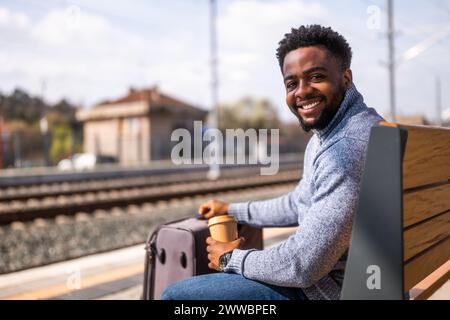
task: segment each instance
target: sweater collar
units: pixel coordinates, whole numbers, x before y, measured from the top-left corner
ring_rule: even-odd
[[[320,130],[312,130],[318,137],[321,142],[326,139],[336,126],[345,118],[348,113],[347,111],[354,105],[362,103],[363,99],[361,94],[357,90],[353,83],[350,88],[346,90],[343,101],[341,103],[337,112],[333,118],[328,125],[324,129]]]

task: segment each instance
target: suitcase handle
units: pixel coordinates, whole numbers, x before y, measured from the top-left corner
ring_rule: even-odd
[[[187,265],[187,257],[185,252],[181,252],[180,259],[180,263],[183,269],[186,269]]]
[[[161,263],[161,264],[165,264],[166,257],[166,253],[164,248],[162,248],[159,255],[156,256],[159,258],[159,259]]]

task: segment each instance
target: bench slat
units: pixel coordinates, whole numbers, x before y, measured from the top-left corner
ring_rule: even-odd
[[[417,191],[405,194],[403,200],[404,214],[403,218],[404,222],[404,228],[444,212],[450,209],[450,184],[446,184],[440,186]]]
[[[430,248],[426,251],[407,262],[404,266],[404,290],[407,292],[423,279],[424,279],[438,268],[448,261],[450,258],[450,236],[447,239]]]
[[[437,243],[450,236],[450,211],[447,212],[424,222],[416,225],[411,228],[404,231],[404,261],[406,261]]]
[[[450,179],[450,129],[444,128],[417,127],[400,125],[399,127],[408,130],[408,137],[403,164],[403,188],[407,189],[445,181]]]
[[[448,272],[442,277],[433,276],[437,269],[450,261],[450,128],[439,128],[382,123],[378,127],[372,128],[355,221],[353,226],[352,237],[342,293],[342,299],[405,299],[404,293],[417,285],[421,285],[420,298],[433,291],[448,276]],[[368,269],[374,264],[380,268],[382,289],[375,292],[368,287]],[[427,286],[423,286],[426,280]]]
[[[431,296],[445,284],[450,278],[450,259],[447,262],[432,273],[423,280],[417,284],[411,289],[409,293],[410,295],[410,299],[419,300],[423,300],[427,299]]]

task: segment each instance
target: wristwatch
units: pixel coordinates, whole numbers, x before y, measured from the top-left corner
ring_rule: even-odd
[[[219,261],[219,267],[220,271],[224,271],[225,268],[230,260],[231,260],[232,252],[230,251],[231,252],[227,252],[220,256]]]

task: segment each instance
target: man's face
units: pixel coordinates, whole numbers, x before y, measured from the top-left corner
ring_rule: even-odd
[[[299,120],[301,125],[305,131],[316,129],[320,130],[325,128],[335,115],[343,99],[346,90],[351,87],[352,81],[352,75],[349,69],[342,71],[340,62],[329,54],[326,48],[318,46],[313,46],[296,49],[288,53],[285,57],[282,69],[286,91],[286,102],[290,109]]]

